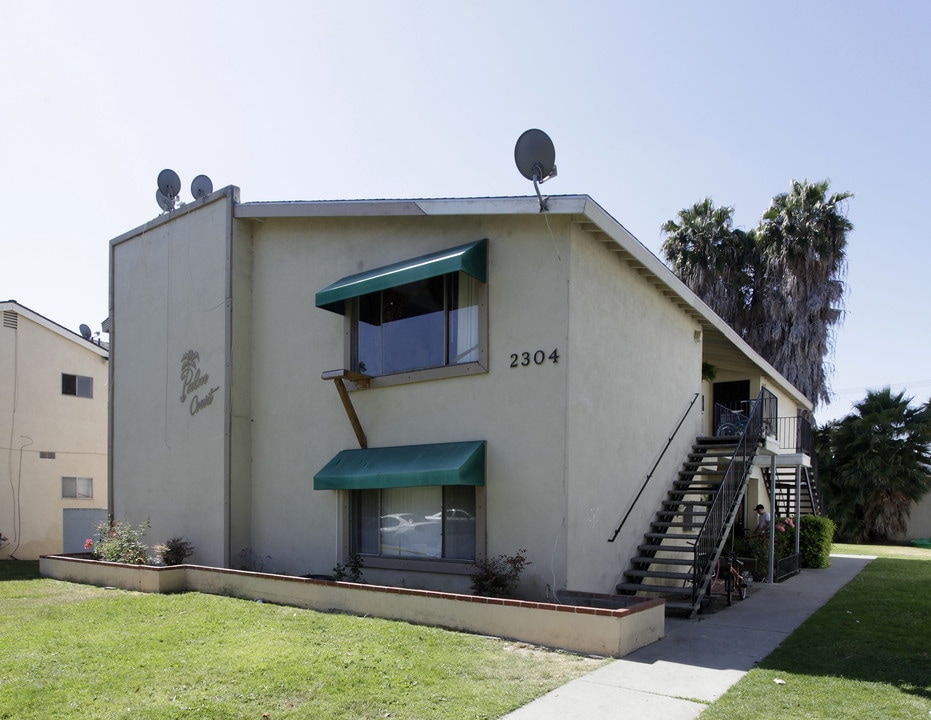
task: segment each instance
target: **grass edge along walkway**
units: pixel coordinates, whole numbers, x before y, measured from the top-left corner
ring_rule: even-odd
[[[872,717],[888,720],[898,718],[931,718],[931,567],[931,550],[912,547],[891,547],[835,545],[834,553],[878,556],[766,658],[701,715],[702,720],[719,720],[732,718],[770,720],[775,717],[838,719]]]
[[[327,613],[197,593],[151,595],[43,579],[0,561],[0,632],[5,650],[0,655],[0,718],[34,719],[59,718],[267,718],[432,718],[451,720],[499,717],[608,661],[496,639],[385,620]]]

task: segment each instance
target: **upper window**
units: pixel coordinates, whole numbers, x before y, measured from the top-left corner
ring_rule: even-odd
[[[487,240],[477,242],[367,271],[341,279],[316,294],[316,306],[346,316],[349,329],[345,368],[375,378],[443,368],[443,374],[463,374],[485,364],[485,331]]]
[[[430,278],[364,295],[355,299],[352,315],[353,358],[352,369],[367,375],[378,376],[479,361],[478,281],[465,273],[459,272]]]
[[[62,390],[62,394],[80,397],[89,398],[93,398],[93,378],[85,376],[62,373],[61,380]]]
[[[75,477],[62,477],[62,498],[90,499],[93,498],[93,482],[92,478]]]

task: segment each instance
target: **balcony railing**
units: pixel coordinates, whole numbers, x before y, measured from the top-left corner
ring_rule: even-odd
[[[778,418],[778,430],[777,435],[780,449],[798,453],[805,453],[814,457],[814,431],[811,423],[807,418],[800,416],[794,417],[784,417]]]

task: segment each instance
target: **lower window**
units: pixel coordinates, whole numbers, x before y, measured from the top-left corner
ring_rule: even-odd
[[[93,482],[92,478],[76,477],[62,477],[62,498],[90,499],[93,498]]]
[[[351,525],[351,552],[378,557],[465,560],[474,560],[476,544],[476,492],[474,486],[439,486],[357,490],[352,492]]]

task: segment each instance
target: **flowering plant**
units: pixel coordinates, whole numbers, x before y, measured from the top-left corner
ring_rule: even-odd
[[[90,546],[85,541],[85,547],[92,547],[94,559],[140,565],[148,564],[147,549],[141,538],[149,527],[149,522],[141,524],[136,530],[127,522],[112,522],[103,521],[98,526],[98,538],[96,543],[91,542]]]
[[[777,517],[774,521],[774,546],[776,560],[795,554],[795,520],[790,517]],[[759,561],[767,562],[769,557],[769,533],[764,531],[763,535],[750,538],[748,542],[752,557]]]

